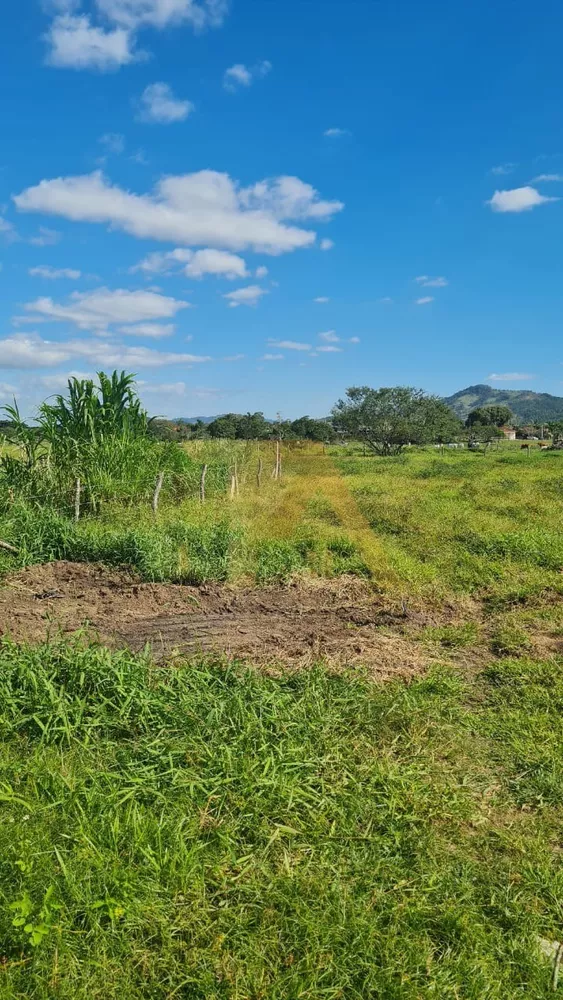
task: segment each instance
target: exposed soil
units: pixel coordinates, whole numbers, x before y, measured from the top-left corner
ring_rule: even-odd
[[[0,588],[0,632],[18,640],[38,641],[60,633],[72,633],[86,625],[111,646],[141,649],[149,642],[156,658],[203,653],[216,653],[261,664],[302,666],[322,658],[338,664],[362,664],[378,677],[409,676],[425,671],[430,656],[406,634],[414,624],[423,625],[420,614],[401,613],[385,606],[369,587],[353,578],[302,581],[283,587],[238,587],[214,584],[200,587],[143,583],[130,574],[90,564],[58,562],[28,568],[10,577]]]

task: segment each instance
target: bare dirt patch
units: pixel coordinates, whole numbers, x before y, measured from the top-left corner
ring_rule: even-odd
[[[0,632],[18,640],[40,641],[52,636],[88,627],[110,646],[139,649],[150,643],[157,658],[204,653],[216,653],[257,663],[302,666],[322,658],[338,664],[362,664],[379,677],[410,676],[423,672],[432,658],[404,633],[412,623],[402,614],[385,606],[367,585],[352,578],[333,580],[301,580],[284,587],[239,587],[213,584],[200,587],[143,583],[125,571],[113,571],[97,565],[60,562],[31,567],[11,576],[0,588]]]

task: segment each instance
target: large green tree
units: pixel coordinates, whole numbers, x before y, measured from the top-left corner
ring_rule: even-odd
[[[514,417],[509,407],[505,405],[499,404],[479,407],[470,412],[467,418],[466,426],[471,427],[478,425],[501,427],[510,424],[514,421]]]
[[[421,444],[432,442],[442,442],[454,439],[459,435],[461,424],[446,404],[437,397],[425,394],[424,390],[403,386],[375,389],[364,386],[348,388],[345,400],[340,399],[332,410],[335,426],[352,437],[365,442],[377,454],[383,456],[398,455],[408,443]]]

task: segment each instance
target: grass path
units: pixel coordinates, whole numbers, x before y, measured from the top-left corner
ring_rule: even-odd
[[[306,518],[308,505],[314,497],[322,498],[333,510],[338,520],[341,531],[349,537],[377,581],[387,585],[397,585],[397,576],[389,566],[382,544],[362,513],[345,480],[329,455],[307,452],[295,453],[285,457],[283,476],[281,484],[267,478],[260,492],[253,490],[252,494],[241,499],[242,516],[247,518],[252,533],[260,537],[272,537],[273,532],[283,538],[291,538]]]

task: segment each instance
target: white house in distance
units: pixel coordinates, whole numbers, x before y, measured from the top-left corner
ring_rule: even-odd
[[[516,429],[506,425],[500,428],[504,436],[507,440],[516,440]]]

